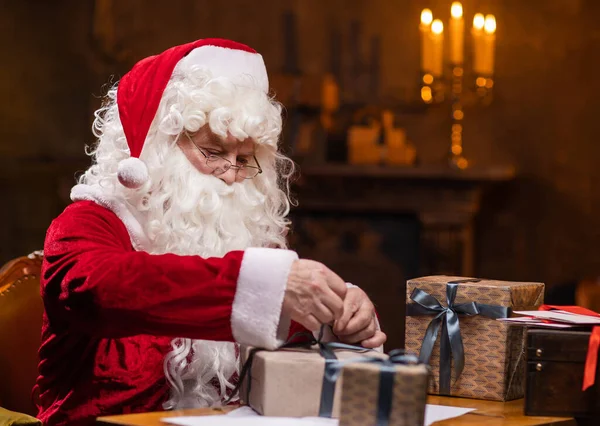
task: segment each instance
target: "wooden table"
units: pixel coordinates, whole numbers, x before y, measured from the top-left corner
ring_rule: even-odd
[[[540,425],[563,426],[577,426],[575,420],[571,418],[545,417],[529,417],[523,415],[523,400],[517,400],[504,403],[498,402],[459,398],[433,396],[429,396],[428,403],[433,404],[460,407],[477,408],[475,411],[456,418],[434,423],[438,426],[452,426],[475,425],[498,426],[535,426]],[[102,417],[98,419],[99,424],[110,425],[151,426],[166,426],[159,420],[164,417],[183,416],[198,416],[221,415],[237,407],[227,407],[223,409],[198,409],[164,412],[157,412],[116,416]]]

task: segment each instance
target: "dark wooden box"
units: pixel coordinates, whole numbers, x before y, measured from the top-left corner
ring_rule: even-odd
[[[584,369],[589,339],[591,332],[587,331],[549,330],[544,329],[529,329],[527,333],[527,365],[525,403],[525,415],[537,416],[600,417],[600,368],[596,372],[595,385],[583,392],[582,388]]]

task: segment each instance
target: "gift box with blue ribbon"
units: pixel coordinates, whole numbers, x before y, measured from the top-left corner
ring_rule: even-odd
[[[363,360],[359,362],[349,362],[342,367],[341,388],[341,399],[340,426],[420,426],[424,424],[428,382],[430,373],[428,366],[420,362],[415,355],[406,354],[402,351],[391,351],[388,359],[379,359]]]
[[[419,361],[430,364],[432,371],[429,393],[492,400],[505,401],[523,397],[525,380],[525,337],[523,327],[509,325],[496,319],[509,317],[516,310],[536,310],[543,302],[544,284],[532,282],[512,282],[462,277],[430,276],[407,281],[407,310],[405,347],[408,351],[419,353]]]
[[[387,355],[357,346],[334,343],[327,343],[310,335],[303,335],[299,339],[295,336],[278,350],[272,351],[250,347],[241,347],[240,396],[241,403],[248,405],[260,414],[267,416],[294,417],[338,417],[340,412],[340,391],[341,383],[338,379],[344,362],[371,359],[388,359]]]
[[[355,346],[336,343],[327,343],[311,337],[300,343],[289,342],[275,352],[246,346],[242,348],[242,369],[240,373],[240,400],[262,415],[284,417],[340,417],[340,426],[385,426],[389,425],[408,426],[419,426],[423,424],[429,372],[428,366],[419,362],[417,356],[406,354],[402,351],[393,351],[388,355]]]

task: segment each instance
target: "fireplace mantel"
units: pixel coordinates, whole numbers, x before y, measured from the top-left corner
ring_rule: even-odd
[[[369,166],[357,166],[341,164],[301,167],[295,190],[298,202],[295,212],[341,212],[408,214],[415,215],[421,223],[421,274],[439,273],[473,275],[473,239],[472,222],[480,207],[480,200],[484,189],[490,185],[513,180],[516,171],[510,167],[473,168],[462,171],[443,166],[401,167]],[[461,246],[459,264],[456,263],[457,248],[439,246],[441,233],[451,233],[455,238],[445,239]],[[444,259],[443,253],[448,253],[448,259]]]

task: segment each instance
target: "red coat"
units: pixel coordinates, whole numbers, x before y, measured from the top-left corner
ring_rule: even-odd
[[[293,331],[301,328],[295,323],[289,332],[289,320],[281,319],[281,304],[290,265],[298,257],[294,252],[274,249],[251,249],[229,253],[222,258],[203,259],[197,256],[153,255],[133,249],[131,228],[125,219],[93,201],[79,201],[68,207],[51,225],[46,236],[41,282],[41,290],[45,308],[37,390],[39,394],[39,418],[47,425],[92,425],[97,416],[114,414],[161,410],[169,391],[163,368],[164,357],[171,350],[169,343],[173,337],[226,341],[275,348]]]

